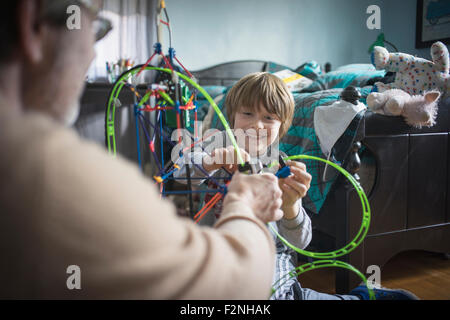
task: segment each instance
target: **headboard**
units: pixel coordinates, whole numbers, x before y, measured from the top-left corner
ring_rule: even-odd
[[[197,79],[200,85],[205,86],[211,85],[226,86],[232,85],[247,74],[258,72],[268,72],[266,71],[274,72],[286,69],[292,69],[290,68],[270,61],[252,60],[242,60],[238,61],[234,61],[220,64],[207,68],[191,72]]]

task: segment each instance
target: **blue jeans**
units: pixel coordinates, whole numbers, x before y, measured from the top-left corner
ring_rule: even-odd
[[[360,300],[360,296],[350,295],[346,295],[330,294],[322,293],[315,291],[314,290],[305,288],[301,288],[299,282],[296,282],[293,287],[294,297],[295,300]]]

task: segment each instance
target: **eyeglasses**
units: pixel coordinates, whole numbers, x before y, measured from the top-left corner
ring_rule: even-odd
[[[109,32],[113,29],[111,21],[105,18],[99,16],[100,8],[100,2],[89,0],[74,0],[70,1],[52,0],[48,0],[48,5],[42,14],[42,19],[46,19],[55,23],[60,24],[65,23],[67,16],[62,13],[66,11],[61,8],[70,4],[78,4],[87,10],[94,17],[93,26],[93,30],[95,37],[96,41],[98,41],[105,37]]]
[[[105,18],[101,17],[98,16],[100,11],[100,7],[99,5],[95,5],[93,1],[91,0],[77,0],[77,3],[78,2],[95,16],[95,19],[93,23],[93,29],[95,36],[96,41],[98,41],[105,37],[109,32],[113,29],[111,21]]]
[[[113,29],[111,21],[105,18],[97,16],[93,23],[93,29],[96,41],[98,41],[102,39]]]

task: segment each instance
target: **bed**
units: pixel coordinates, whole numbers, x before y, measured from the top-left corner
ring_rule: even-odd
[[[368,195],[372,210],[372,220],[368,235],[362,245],[342,260],[350,263],[364,273],[370,265],[384,266],[397,253],[409,250],[423,250],[446,253],[450,252],[450,171],[448,165],[450,156],[449,123],[450,98],[440,100],[437,124],[433,127],[419,130],[408,127],[401,117],[386,117],[367,111],[344,133],[351,138],[340,139],[338,162],[358,179]],[[289,155],[306,154],[324,157],[319,146],[312,121],[312,116],[316,107],[330,104],[338,100],[342,90],[348,86],[356,86],[361,93],[363,102],[372,89],[373,82],[381,80],[389,81],[389,76],[366,64],[354,64],[340,67],[334,71],[325,73],[313,62],[308,62],[298,68],[290,70],[313,79],[313,84],[301,91],[293,93],[296,105],[295,118],[287,136],[281,140],[280,148]],[[357,234],[361,221],[361,205],[356,193],[346,180],[338,175],[326,180],[321,179],[324,165],[317,163],[305,163],[313,177],[311,189],[304,204],[313,222],[313,240],[308,250],[329,251],[347,244]],[[245,60],[225,63],[192,72],[216,101],[219,107],[223,109],[223,101],[230,86],[247,73],[263,71],[273,72],[288,68],[270,61]],[[336,270],[336,292],[345,294],[361,280],[344,270]],[[202,118],[207,120],[207,125],[221,129],[221,125],[217,118],[209,109],[209,104],[205,102],[201,106]]]

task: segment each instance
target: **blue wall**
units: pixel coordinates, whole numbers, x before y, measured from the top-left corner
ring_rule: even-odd
[[[429,49],[415,50],[416,0],[197,0],[165,0],[173,28],[173,44],[182,62],[192,70],[200,69],[219,63],[236,60],[251,59],[270,60],[294,68],[309,60],[315,60],[322,64],[330,61],[334,68],[349,63],[370,63],[368,49],[380,32],[384,32],[387,39],[395,44],[400,51],[418,55],[430,59]],[[366,25],[366,21],[369,16],[366,12],[367,6],[375,4],[381,8],[382,30],[369,30]]]
[[[416,35],[416,14],[417,0],[395,0],[385,1],[387,5],[387,11],[385,9],[383,31],[385,32],[387,40],[393,42],[398,47],[399,51],[422,57],[431,60],[430,49],[415,49]]]

